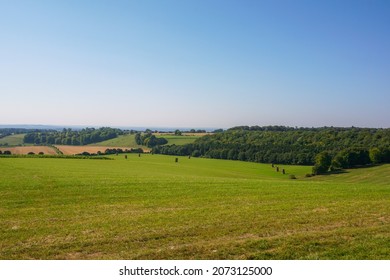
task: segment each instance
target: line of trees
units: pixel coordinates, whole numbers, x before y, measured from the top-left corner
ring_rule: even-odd
[[[375,163],[390,162],[389,156],[390,144],[390,129],[358,128],[335,128],[331,127],[315,128],[294,128],[281,126],[249,127],[244,126],[232,128],[226,131],[198,138],[194,143],[181,146],[171,145],[153,147],[154,153],[214,158],[269,163],[311,165],[316,164],[316,156],[323,152],[328,152],[334,162],[334,168],[338,164],[341,168],[345,168],[357,165],[363,165],[371,162]]]
[[[50,145],[54,144],[61,145],[84,145],[103,141],[115,138],[119,135],[123,134],[123,130],[106,127],[103,127],[98,129],[92,128],[87,128],[80,130],[65,129],[65,128],[61,131],[39,131],[31,132],[27,133],[24,137],[24,143],[39,144],[46,144]]]
[[[364,149],[349,148],[341,151],[334,155],[326,151],[320,153],[316,156],[315,160],[315,164],[313,167],[313,174],[323,174],[327,172],[341,169],[362,166],[370,164],[390,163],[390,149],[386,148],[382,148],[380,149],[375,147],[368,150]]]

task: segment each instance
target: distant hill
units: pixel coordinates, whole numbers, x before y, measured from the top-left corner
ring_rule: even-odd
[[[65,126],[47,125],[41,125],[25,124],[19,125],[21,124],[15,125],[9,124],[11,125],[0,125],[0,129],[5,128],[13,128],[33,130],[61,130],[65,128],[80,129],[84,128],[82,127],[84,126]]]
[[[19,124],[0,124],[0,128],[20,128],[27,129],[50,130],[59,130],[71,128],[73,130],[81,130],[88,127],[91,128],[96,128],[104,127],[101,125],[53,125]],[[218,128],[196,128],[174,127],[147,127],[141,126],[143,127],[131,126],[110,126],[113,128],[124,130],[144,131],[146,130],[166,132],[172,132],[178,129],[182,131],[189,131],[192,129],[199,130],[203,130],[207,132],[212,132]]]

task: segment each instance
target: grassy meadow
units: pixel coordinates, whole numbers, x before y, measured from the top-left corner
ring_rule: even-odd
[[[114,147],[116,146],[121,147],[138,148],[142,148],[145,146],[138,145],[135,140],[135,134],[128,134],[124,135],[120,135],[116,138],[111,139],[104,141],[92,144],[89,144],[89,146],[101,146]]]
[[[158,155],[143,155],[129,154],[127,161],[123,155],[112,156],[115,160],[103,161],[99,160],[20,158],[0,158],[0,259],[390,259],[390,165],[361,169],[351,169],[342,174],[305,178],[305,173],[310,173],[311,167],[303,166],[279,166],[287,171],[286,175],[278,173],[267,164],[182,157],[175,163],[175,157]],[[297,180],[288,179],[289,174],[296,174]]]
[[[0,145],[14,146],[18,145],[22,145],[23,143],[23,139],[25,134],[13,134],[15,135],[10,135],[3,138],[0,138]]]
[[[135,134],[128,134],[124,135],[120,135],[116,138],[92,144],[89,145],[92,146],[99,146],[116,147],[114,146],[120,147],[139,148],[143,148],[150,149],[145,146],[139,145],[138,145],[135,140]],[[168,145],[182,145],[191,143],[203,135],[204,134],[194,135],[184,135],[180,136],[165,134],[159,135],[161,134],[157,134],[156,137],[162,137],[168,140],[167,146]]]
[[[167,145],[183,145],[192,143],[197,139],[201,137],[203,135],[183,135],[179,136],[175,135],[162,135],[161,137],[165,138],[168,142]]]

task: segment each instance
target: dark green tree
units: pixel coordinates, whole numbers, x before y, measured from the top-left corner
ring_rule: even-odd
[[[315,164],[313,168],[313,174],[322,174],[328,172],[331,165],[332,159],[331,155],[327,152],[326,151],[318,154],[315,159]]]

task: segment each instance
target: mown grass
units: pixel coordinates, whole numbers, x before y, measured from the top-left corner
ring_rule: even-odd
[[[10,135],[3,138],[0,138],[0,145],[8,144],[6,145],[8,146],[13,146],[22,145],[23,143],[23,139],[25,135],[26,134],[17,134],[13,135]]]
[[[112,156],[115,160],[105,161],[45,159],[33,158],[0,158],[0,259],[390,259],[390,188],[389,183],[390,165],[361,169],[349,170],[344,174],[304,178],[304,174],[311,172],[309,167],[284,167],[294,173],[299,180],[289,180],[287,175],[279,174],[267,164],[180,157],[176,164],[173,157],[156,155],[139,155],[129,154],[127,161],[123,155]]]

